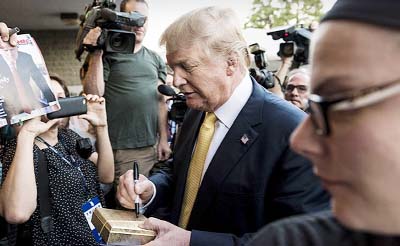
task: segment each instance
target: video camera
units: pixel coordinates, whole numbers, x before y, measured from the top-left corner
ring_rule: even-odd
[[[287,57],[294,56],[292,65],[292,69],[298,67],[303,64],[308,64],[309,48],[310,41],[312,33],[308,29],[302,28],[296,29],[294,25],[292,26],[279,27],[267,33],[267,35],[271,35],[274,40],[282,39],[286,42],[280,44],[280,48],[277,56],[283,56]]]
[[[265,58],[265,50],[261,49],[258,43],[254,43],[249,46],[250,52],[250,53],[254,55],[255,65],[256,63],[257,68],[250,68],[249,71],[251,76],[261,85],[265,88],[268,89],[273,88],[275,85],[273,73],[267,70],[266,67],[268,66],[267,62]]]
[[[114,11],[116,7],[114,0],[94,0],[92,4],[86,7],[85,13],[81,18],[80,28],[77,35],[75,52],[77,60],[81,60],[81,56],[85,49],[91,51],[97,48],[105,50],[106,52],[133,53],[136,36],[134,32],[122,30],[128,26],[136,26],[140,27],[144,25],[146,21],[146,17],[136,12],[126,13]],[[89,31],[97,26],[102,28],[102,32],[97,42],[97,46],[84,45],[83,40]]]
[[[186,100],[185,96],[181,93],[176,93],[170,86],[162,84],[158,86],[158,91],[163,95],[173,97],[169,99],[166,101],[171,101],[173,102],[171,106],[171,108],[168,113],[168,118],[180,125],[183,121],[185,114],[187,110]]]

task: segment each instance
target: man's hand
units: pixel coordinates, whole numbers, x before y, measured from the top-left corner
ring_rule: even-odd
[[[170,156],[172,152],[170,147],[167,141],[165,140],[161,140],[161,138],[157,146],[158,158],[159,161],[163,161],[167,160]]]
[[[0,48],[9,48],[11,44],[11,46],[16,46],[17,44],[17,35],[15,34],[11,35],[11,37],[9,37],[9,29],[5,23],[1,22],[0,23],[0,33],[1,37],[0,44]]]
[[[107,119],[105,105],[105,99],[96,95],[95,95],[87,94],[89,95],[85,95],[85,96],[87,103],[87,113],[79,116],[80,119],[84,119],[91,123],[93,126],[98,127],[103,127],[107,126]]]
[[[183,229],[165,221],[160,220],[155,218],[150,218],[145,220],[143,224],[138,226],[144,229],[153,230],[155,231],[157,235],[154,241],[151,241],[143,246],[161,246],[165,245],[184,246],[188,246],[190,243],[191,232]]]
[[[91,29],[84,38],[83,40],[83,44],[95,46],[97,46],[97,41],[99,37],[100,36],[102,31],[100,27],[96,27],[96,28]]]
[[[116,196],[121,205],[126,208],[134,209],[134,204],[136,196],[139,195],[143,203],[147,203],[152,196],[154,192],[152,183],[143,175],[139,175],[139,182],[134,186],[133,174],[133,170],[129,170],[119,178],[119,184],[117,188],[117,192]]]

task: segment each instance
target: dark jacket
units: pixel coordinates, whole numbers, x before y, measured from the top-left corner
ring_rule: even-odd
[[[266,224],[278,219],[292,215],[317,211],[328,208],[329,197],[320,185],[319,181],[313,172],[309,161],[291,151],[289,147],[289,138],[291,133],[305,116],[303,112],[287,102],[266,91],[253,80],[253,90],[249,99],[239,114],[220,145],[205,174],[194,205],[187,229],[192,230],[191,245],[237,245],[246,241],[255,232]],[[148,213],[152,213],[152,209],[164,206],[170,207],[169,222],[178,224],[183,199],[188,168],[200,125],[204,116],[203,112],[191,110],[186,115],[175,149],[170,171],[162,171],[152,176],[150,180],[154,182],[157,188],[157,196]],[[246,134],[249,140],[244,144],[240,139]]]

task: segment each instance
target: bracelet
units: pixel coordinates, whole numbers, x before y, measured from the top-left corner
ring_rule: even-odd
[[[156,195],[156,187],[154,183],[149,180],[151,183],[153,187],[153,189],[154,191],[152,196],[150,200],[145,205],[140,208],[140,213],[143,214],[147,208],[153,201]]]

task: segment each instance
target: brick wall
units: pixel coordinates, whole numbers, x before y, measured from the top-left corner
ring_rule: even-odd
[[[77,30],[50,30],[48,31],[28,31],[24,32],[29,34],[34,37],[41,51],[46,63],[49,73],[56,73],[62,77],[67,83],[69,88],[71,88],[74,93],[78,93],[81,89],[80,85],[79,70],[82,64],[75,57],[74,48],[75,50],[75,41]],[[82,60],[84,60],[84,55]]]

